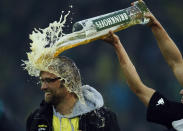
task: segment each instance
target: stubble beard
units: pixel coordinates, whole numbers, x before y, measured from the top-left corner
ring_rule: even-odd
[[[49,96],[45,96],[45,102],[51,104],[53,100],[52,96],[47,97]]]
[[[48,95],[46,96],[45,94],[45,102],[49,104],[51,104],[55,106],[59,104],[64,98],[64,96],[60,96],[53,94]]]

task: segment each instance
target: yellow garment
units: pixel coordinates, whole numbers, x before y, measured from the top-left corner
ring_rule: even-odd
[[[74,131],[78,131],[79,129],[79,117],[71,118],[72,119],[66,118],[61,118],[59,119],[57,116],[53,115],[53,119],[52,123],[53,127],[53,131],[60,131],[61,128],[61,131],[72,131],[72,126],[74,128]],[[61,121],[59,120],[61,119]],[[72,122],[72,125],[71,124]]]

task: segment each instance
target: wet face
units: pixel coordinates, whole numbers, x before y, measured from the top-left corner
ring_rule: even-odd
[[[55,105],[59,104],[59,102],[60,102],[64,99],[68,92],[66,88],[63,85],[63,81],[60,80],[60,77],[57,77],[57,76],[53,74],[48,72],[43,72],[43,70],[40,74],[41,88],[41,89],[45,94],[45,101],[48,103]]]

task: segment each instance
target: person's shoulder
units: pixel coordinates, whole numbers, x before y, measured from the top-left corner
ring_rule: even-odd
[[[48,111],[49,113],[52,108],[53,107],[49,104],[48,104],[43,100],[40,104],[40,106],[35,107],[31,112],[30,114],[29,112],[29,116],[38,116],[40,114],[45,114],[46,113],[47,115]]]
[[[88,116],[91,118],[91,117],[100,118],[102,117],[106,119],[110,119],[112,117],[116,117],[116,114],[107,107],[106,106],[102,106],[104,107],[101,107],[90,112],[85,115]]]
[[[92,111],[82,115],[80,119],[81,121],[80,123],[87,121],[87,124],[92,127],[96,127],[94,128],[99,129],[103,128],[103,130],[114,131],[120,131],[120,130],[116,117],[115,113],[113,112],[108,108],[104,106],[102,107],[101,107]]]
[[[112,111],[109,107],[104,106],[98,110],[101,112],[103,112],[103,114],[107,120],[112,121],[117,121],[116,113]]]
[[[31,110],[28,114],[27,118],[33,117],[34,116],[39,113],[41,109],[44,105],[45,104],[43,100],[40,104],[40,106],[34,107],[35,108]]]
[[[178,111],[180,110],[182,114],[183,106],[183,104],[179,102],[172,101],[168,99],[160,93],[159,92],[155,92],[151,98],[147,109],[147,112],[150,112],[155,110],[159,111],[160,110],[166,110],[170,109],[168,110],[172,109],[174,111]]]
[[[105,106],[102,107],[97,110],[102,111],[103,111],[107,113],[110,113],[115,114],[109,107]]]
[[[36,108],[38,107],[34,108],[31,112],[28,113],[27,118],[28,119],[29,119],[39,114],[40,110],[40,108]]]
[[[98,109],[97,110],[97,111],[102,113],[105,114],[111,115],[115,115],[115,113],[108,107],[104,106]]]
[[[155,92],[152,97],[149,103],[147,110],[146,117],[147,121],[157,123],[165,126],[169,128],[172,128],[172,122],[178,120],[179,120],[183,118],[183,111],[182,113],[183,108],[183,104],[179,102],[169,101],[171,100],[169,100],[158,92]]]

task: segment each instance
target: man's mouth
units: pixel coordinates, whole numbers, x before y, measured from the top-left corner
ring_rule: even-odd
[[[51,95],[51,92],[45,92],[45,95]]]

